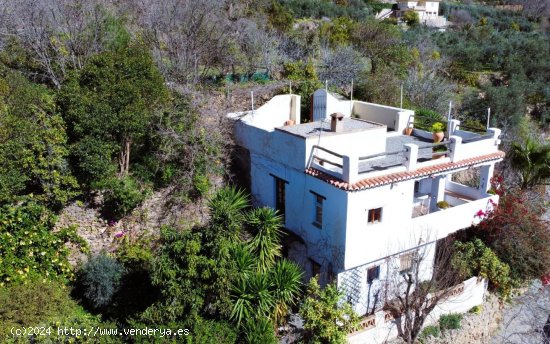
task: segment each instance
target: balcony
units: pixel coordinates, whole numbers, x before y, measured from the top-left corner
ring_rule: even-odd
[[[485,134],[477,134],[465,131],[459,129],[460,122],[452,119],[449,125],[448,140],[436,144],[432,143],[431,133],[416,128],[411,136],[402,135],[393,133],[386,136],[385,152],[364,156],[338,154],[329,148],[316,145],[312,147],[308,166],[344,181],[349,185],[365,179],[380,177],[405,172],[414,171],[447,163],[461,163],[469,159],[498,152],[500,130],[495,128],[489,128]]]
[[[493,196],[486,193],[478,188],[474,188],[444,179],[443,182],[445,185],[441,195],[428,193],[415,193],[413,200],[412,214],[412,218],[423,216],[436,212],[442,211],[467,204],[473,202],[484,199],[488,199]],[[444,209],[439,208],[437,204],[440,201],[444,201],[448,204],[448,208]],[[432,182],[437,182],[437,179]]]

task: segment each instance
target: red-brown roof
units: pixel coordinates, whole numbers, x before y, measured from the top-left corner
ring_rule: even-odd
[[[401,181],[424,177],[467,167],[490,161],[499,160],[505,156],[505,152],[499,151],[497,152],[462,160],[455,162],[449,162],[425,167],[412,171],[393,173],[387,175],[368,178],[363,179],[351,184],[344,181],[338,178],[321,171],[314,168],[305,169],[305,173],[320,179],[340,189],[351,191],[357,191],[386,185]]]

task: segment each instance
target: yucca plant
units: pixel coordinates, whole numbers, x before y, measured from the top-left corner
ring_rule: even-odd
[[[216,230],[226,232],[231,240],[236,241],[240,238],[242,227],[245,219],[244,210],[249,206],[248,201],[248,197],[244,191],[231,187],[224,187],[217,192],[210,200],[208,204],[210,219],[210,226]]]
[[[280,241],[282,234],[281,229],[282,218],[271,208],[264,207],[255,209],[250,212],[247,217],[247,223],[250,231],[253,236],[249,243],[251,250],[258,258],[257,267],[258,271],[265,272],[275,265],[276,259],[281,256],[281,248]]]
[[[231,314],[231,319],[235,321],[239,327],[243,320],[253,317],[269,317],[275,305],[274,296],[272,290],[272,282],[266,274],[259,273],[255,273],[245,278],[239,278],[235,280],[231,288],[231,297],[233,300],[233,308]]]
[[[302,288],[302,282],[303,273],[300,267],[295,263],[285,259],[282,259],[277,262],[275,266],[270,272],[270,276],[273,286],[273,291],[275,302],[275,307],[272,316],[275,324],[281,324],[289,313],[291,309],[291,307],[295,305]]]

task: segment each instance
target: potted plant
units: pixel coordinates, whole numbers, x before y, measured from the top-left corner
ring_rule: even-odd
[[[410,124],[405,128],[404,133],[405,131],[405,135],[409,136],[412,135],[413,129],[412,124]]]
[[[433,135],[433,139],[435,143],[441,142],[443,140],[444,136],[445,125],[443,123],[439,122],[435,122],[431,127]]]
[[[450,205],[445,201],[441,201],[437,202],[437,204],[438,208],[442,209],[446,209],[450,207]]]

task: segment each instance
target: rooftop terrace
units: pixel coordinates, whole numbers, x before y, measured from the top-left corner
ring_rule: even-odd
[[[332,132],[330,126],[330,122],[310,122],[297,125],[289,125],[276,128],[276,129],[301,137],[305,138],[323,135],[339,135],[370,130],[371,129],[385,127],[385,125],[360,119],[352,118],[344,118],[342,121],[343,127],[341,132]]]

